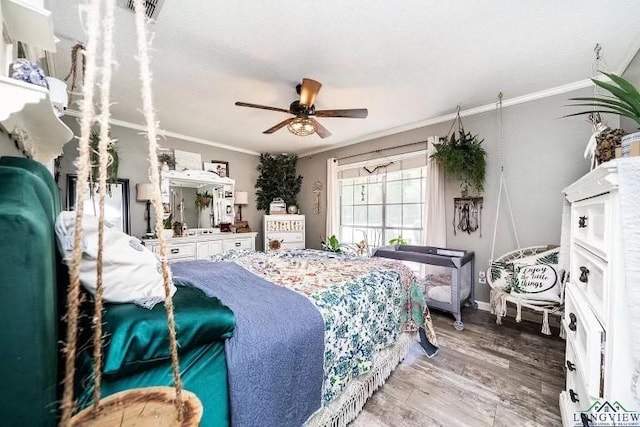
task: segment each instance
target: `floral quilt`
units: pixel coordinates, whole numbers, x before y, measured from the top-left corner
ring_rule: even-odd
[[[418,287],[413,272],[401,263],[381,258],[367,258],[339,255],[328,252],[309,250],[293,250],[264,253],[245,251],[233,252],[214,258],[215,261],[234,261],[245,268],[273,283],[284,286],[308,297],[321,313],[325,323],[325,338],[323,400],[326,404],[338,396],[351,379],[367,372],[372,368],[373,354],[396,342],[401,331],[415,331],[418,326],[423,326],[431,343],[437,346],[436,338],[422,292]]]

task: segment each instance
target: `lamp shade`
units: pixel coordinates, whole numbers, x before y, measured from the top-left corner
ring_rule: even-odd
[[[136,201],[147,201],[151,200],[154,188],[152,183],[137,183],[136,186]]]
[[[235,192],[234,204],[238,205],[247,205],[248,203],[248,192]]]

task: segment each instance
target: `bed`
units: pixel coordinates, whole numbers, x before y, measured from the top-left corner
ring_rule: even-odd
[[[411,272],[403,266],[389,260],[342,257],[320,251],[293,251],[268,254],[242,251],[211,260],[176,263],[171,265],[174,281],[178,286],[174,299],[184,387],[198,395],[204,406],[202,426],[303,425],[345,425],[357,415],[367,399],[405,356],[418,326],[424,326],[434,353],[437,345],[424,299]],[[18,350],[7,359],[0,374],[12,377],[10,392],[38,396],[29,405],[17,401],[9,410],[9,421],[30,419],[33,425],[55,425],[56,390],[59,376],[55,367],[60,328],[53,328],[62,311],[59,306],[65,288],[64,273],[56,279],[56,271],[64,270],[56,258],[51,227],[57,210],[55,186],[48,172],[35,162],[16,160],[13,165],[0,167],[38,184],[40,203],[11,200],[0,211],[4,219],[30,211],[25,220],[42,225],[26,234],[24,230],[4,228],[10,241],[24,241],[28,236],[39,243],[24,249],[23,262],[11,266],[12,289],[27,294],[35,289],[46,296],[21,299],[12,312],[15,317],[0,326],[0,338],[8,339]],[[127,388],[171,384],[163,308],[160,304],[150,310],[131,304],[107,304],[105,315],[106,340],[102,396],[108,395]],[[83,340],[76,370],[78,406],[89,404],[91,389],[91,359]],[[11,335],[7,323],[25,321],[33,311],[45,313],[39,323],[29,322],[20,336]],[[33,255],[46,266],[39,269],[46,278],[25,276],[24,272],[33,270],[33,264],[24,261]],[[11,194],[18,194],[33,186],[13,179]],[[25,357],[43,368],[41,373],[27,372],[24,362]],[[84,319],[91,320],[90,308],[85,308]],[[41,210],[41,217],[31,218],[36,210]],[[43,255],[36,249],[43,247],[49,251]],[[9,297],[9,291],[3,286],[4,297]],[[1,396],[4,402],[11,401],[10,396]],[[37,174],[27,168],[40,170]]]

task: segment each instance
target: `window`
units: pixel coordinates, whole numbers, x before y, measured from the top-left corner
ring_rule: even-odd
[[[383,174],[339,179],[340,195],[340,241],[344,243],[354,243],[363,240],[365,235],[370,246],[376,247],[388,244],[389,240],[400,236],[411,244],[421,244],[424,216],[424,212],[426,177],[426,171],[424,167],[415,168],[391,172]]]

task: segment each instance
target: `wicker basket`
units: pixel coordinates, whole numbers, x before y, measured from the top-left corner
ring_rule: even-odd
[[[199,425],[203,411],[202,405],[196,395],[188,391],[182,390],[183,410],[182,420],[178,420],[175,404],[175,389],[171,387],[149,387],[123,391],[104,398],[100,402],[99,410],[95,414],[93,406],[88,407],[71,418],[71,425],[75,427],[85,426],[96,427],[126,426],[145,427],[195,427]]]

